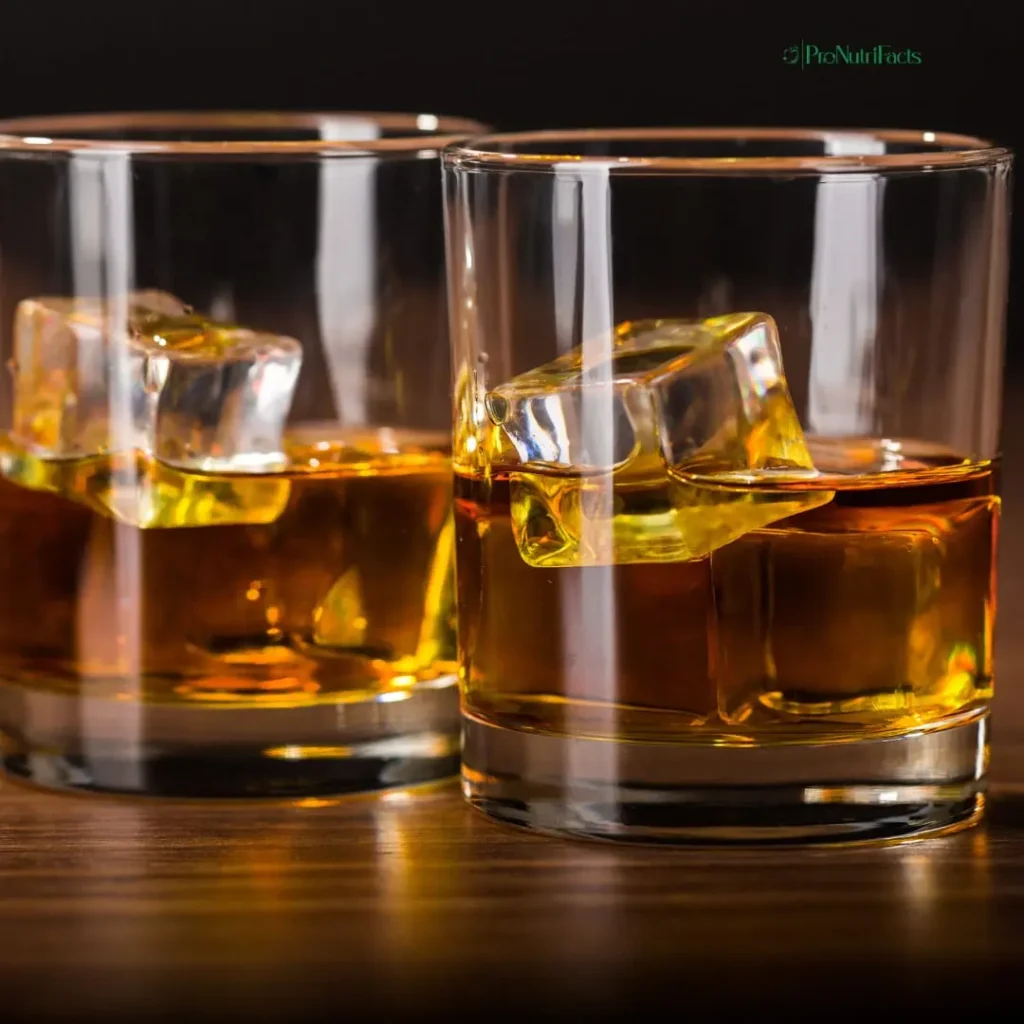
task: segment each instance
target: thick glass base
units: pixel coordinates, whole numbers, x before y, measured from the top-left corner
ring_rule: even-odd
[[[824,844],[887,840],[929,834],[969,825],[980,818],[988,753],[988,712],[976,711],[900,737],[839,743],[739,747],[609,741],[521,732],[464,716],[463,792],[472,805],[498,820],[549,834],[597,839],[660,844]]]
[[[45,692],[0,682],[0,763],[7,773],[48,788],[184,798],[293,797],[348,794],[428,782],[457,774],[459,761],[458,689],[449,677],[400,692],[391,691],[356,701],[285,707],[161,704]]]

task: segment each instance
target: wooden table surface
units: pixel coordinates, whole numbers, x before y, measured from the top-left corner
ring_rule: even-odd
[[[992,788],[985,824],[942,839],[863,849],[650,850],[544,839],[493,824],[463,806],[453,782],[425,792],[285,804],[192,804],[89,797],[58,797],[0,782],[0,1012],[8,1019],[172,1019],[298,1020],[313,1017],[430,1017],[455,1009],[480,1009],[482,1017],[608,1015],[616,1009],[732,1012],[797,1007],[817,1013],[862,1005],[876,1012],[913,999],[917,1006],[977,1006],[1024,981],[1024,627],[1024,538],[1016,527],[1024,518],[1024,411],[1008,410],[1005,471]]]

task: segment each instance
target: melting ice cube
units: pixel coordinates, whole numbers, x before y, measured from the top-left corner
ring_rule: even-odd
[[[15,391],[12,430],[0,446],[0,472],[25,486],[59,493],[133,525],[149,528],[271,522],[281,514],[289,500],[290,484],[287,475],[264,475],[288,467],[282,437],[301,363],[302,349],[297,340],[213,322],[164,292],[142,291],[117,304],[98,299],[46,298],[24,300],[16,310],[14,375]],[[124,313],[126,323],[112,320]]]
[[[656,320],[624,323],[617,328],[613,339],[589,359],[584,345],[493,390],[486,399],[490,416],[505,429],[523,464],[571,467],[578,470],[615,468],[638,456],[660,451],[668,467],[704,462],[713,472],[779,468],[814,471],[786,382],[774,322],[764,314],[736,314],[699,322]]]
[[[211,472],[273,472],[288,464],[283,449],[283,434],[301,365],[302,347],[296,339],[212,322],[201,316],[162,316],[155,313],[136,322],[131,346],[141,357],[140,386],[153,396],[146,445],[158,459],[180,468]]]
[[[510,473],[513,527],[523,559],[536,566],[569,566],[698,559],[744,534],[831,500],[832,492],[812,488],[817,476],[787,387],[775,325],[769,316],[752,312],[701,321],[653,320],[622,324],[606,342],[586,344],[491,391],[485,400],[489,415],[504,431],[520,462]]]
[[[134,321],[152,315],[184,315],[187,307],[171,294],[152,290],[129,294],[126,305],[128,324],[116,325],[110,321],[110,306],[102,299],[46,297],[25,300],[18,305],[14,325],[14,390],[12,438],[31,452],[43,458],[74,458],[112,450],[110,383],[119,340],[124,338]],[[127,419],[137,417],[138,411],[133,406]]]

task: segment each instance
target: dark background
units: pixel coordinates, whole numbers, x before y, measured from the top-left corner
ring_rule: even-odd
[[[996,6],[966,3],[943,7],[901,3],[816,6],[797,4],[632,0],[279,0],[262,4],[257,0],[76,0],[0,0],[0,116],[120,109],[352,109],[450,113],[477,117],[504,129],[630,125],[751,125],[918,128],[979,134],[1018,149],[1024,146],[1024,119],[1019,101],[1024,32]],[[783,50],[802,40],[822,46],[886,44],[921,52],[920,66],[794,67],[783,63]],[[1011,365],[1024,367],[1019,293],[1024,256],[1022,221],[1016,219],[1008,352]]]

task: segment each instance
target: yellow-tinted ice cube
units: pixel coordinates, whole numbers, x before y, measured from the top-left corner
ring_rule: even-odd
[[[486,398],[490,419],[502,428],[519,461],[510,469],[513,527],[522,557],[529,565],[553,567],[699,559],[748,532],[832,500],[832,492],[814,488],[816,474],[785,379],[775,323],[764,314],[737,314],[699,322],[651,320],[621,325],[603,344],[588,343],[495,389]]]
[[[516,471],[510,475],[513,531],[523,558],[529,565],[552,567],[686,561],[699,559],[751,531],[830,501],[833,492],[696,485],[673,474],[660,473],[645,479],[614,473],[580,476]]]
[[[834,506],[799,517],[784,530],[771,529],[743,538],[715,557],[713,564],[717,603],[717,685],[722,718],[737,722],[772,711],[772,718],[843,718],[877,725],[902,719],[907,726],[961,708],[971,699],[987,697],[992,684],[993,561],[999,512],[999,498],[985,495],[927,505]]]
[[[145,529],[272,523],[283,513],[291,494],[290,478],[285,474],[249,475],[210,474],[186,472],[139,453],[107,454],[62,460],[42,459],[5,438],[0,439],[0,472],[14,482],[31,489],[50,492],[85,505],[126,524]]]

